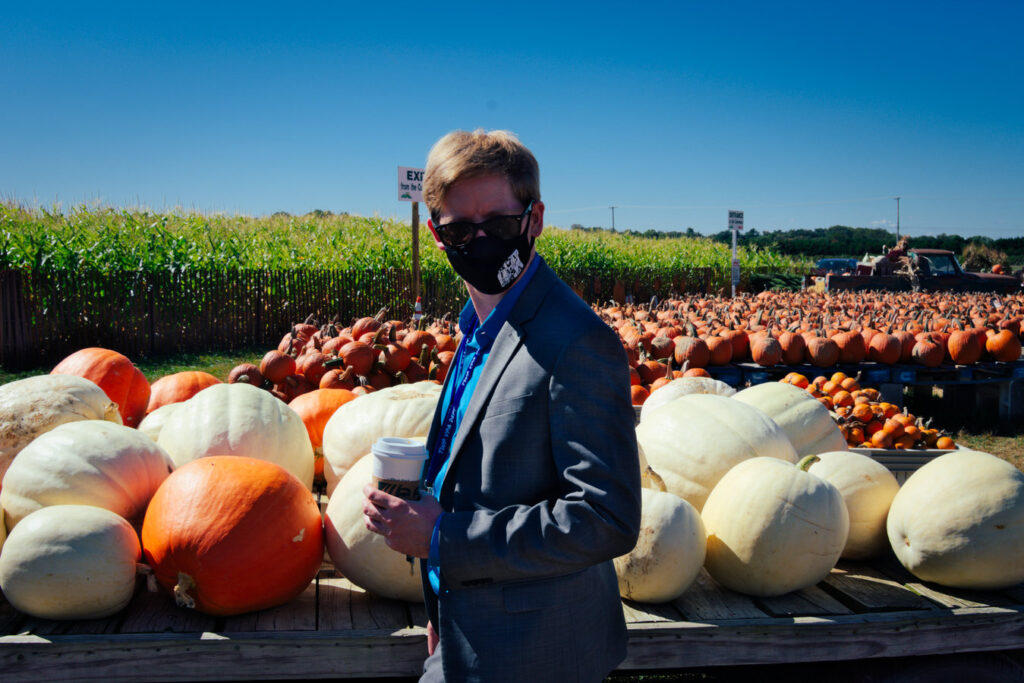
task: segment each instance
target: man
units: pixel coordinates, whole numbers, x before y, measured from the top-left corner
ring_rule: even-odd
[[[433,494],[411,503],[366,486],[363,511],[367,528],[385,536],[391,549],[421,558],[428,617],[428,656],[422,681],[594,681],[603,679],[626,655],[626,632],[612,559],[630,551],[636,542],[640,519],[639,470],[626,358],[616,335],[545,264],[533,247],[544,226],[537,164],[531,152],[508,132],[458,131],[444,136],[429,153],[423,191],[435,240],[466,284],[470,299],[459,318],[464,337],[448,375],[428,439],[429,462],[425,482]]]

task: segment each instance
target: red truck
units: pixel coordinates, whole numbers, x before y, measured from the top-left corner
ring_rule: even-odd
[[[952,251],[939,249],[914,249],[905,251],[894,250],[885,255],[859,261],[855,273],[838,275],[830,274],[825,276],[825,288],[829,290],[854,290],[881,289],[897,291],[923,290],[936,291],[973,291],[1007,293],[1018,292],[1022,290],[1022,282],[1013,276],[990,273],[964,272]]]

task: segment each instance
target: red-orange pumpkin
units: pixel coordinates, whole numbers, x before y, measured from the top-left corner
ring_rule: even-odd
[[[415,360],[420,357],[424,346],[432,349],[436,347],[436,339],[428,332],[420,330],[414,330],[407,333],[401,343]]]
[[[51,374],[64,374],[80,376],[93,382],[101,388],[111,400],[117,404],[123,424],[132,427],[137,427],[145,415],[151,392],[150,385],[141,371],[124,355],[112,350],[94,347],[79,350],[65,358],[52,370]]]
[[[202,371],[185,371],[161,377],[152,384],[148,406],[146,410],[147,415],[162,406],[187,400],[203,389],[221,382],[218,378],[209,373]]]
[[[355,374],[364,376],[369,374],[373,366],[375,359],[375,354],[373,348],[369,345],[360,341],[353,341],[343,346],[339,351],[339,355],[342,359],[345,366],[352,368]]]
[[[296,369],[295,359],[288,355],[277,350],[273,350],[266,353],[260,364],[259,369],[263,377],[267,379],[273,384],[277,384],[284,380],[284,378],[295,373]]]
[[[854,331],[840,332],[832,337],[838,348],[838,361],[841,363],[858,363],[864,360],[866,355],[866,350],[864,341],[859,331],[853,330]]]
[[[725,330],[721,336],[730,340],[733,352],[732,359],[733,362],[741,362],[746,360],[749,350],[749,337],[746,331],[739,329]]]
[[[699,337],[687,336],[680,336],[675,338],[674,343],[674,358],[677,364],[681,366],[688,361],[691,368],[702,368],[708,365],[710,358],[710,353],[707,345],[705,341]]]
[[[239,456],[212,456],[196,460],[176,470],[161,484],[151,500],[144,519],[141,535],[145,562],[151,566],[158,582],[175,596],[177,603],[213,615],[232,615],[273,607],[288,602],[304,590],[315,576],[323,557],[323,535],[321,514],[311,492],[298,479],[275,463]]]
[[[912,360],[916,363],[920,364],[926,367],[938,367],[942,362],[945,356],[945,352],[941,344],[926,334],[921,334],[917,340],[912,350]]]

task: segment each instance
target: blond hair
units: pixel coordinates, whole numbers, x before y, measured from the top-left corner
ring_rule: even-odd
[[[428,156],[423,187],[423,198],[435,222],[449,190],[459,180],[492,174],[502,176],[507,179],[516,198],[525,206],[531,201],[540,200],[539,167],[534,156],[513,133],[504,130],[486,131],[479,129],[472,132],[459,130],[448,133],[435,143]]]

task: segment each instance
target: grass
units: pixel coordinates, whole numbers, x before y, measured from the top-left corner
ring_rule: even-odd
[[[989,453],[1008,461],[1024,472],[1024,428],[1018,425],[1018,434],[1002,435],[991,432],[971,433],[963,429],[959,430],[953,437],[955,442],[965,447]]]

